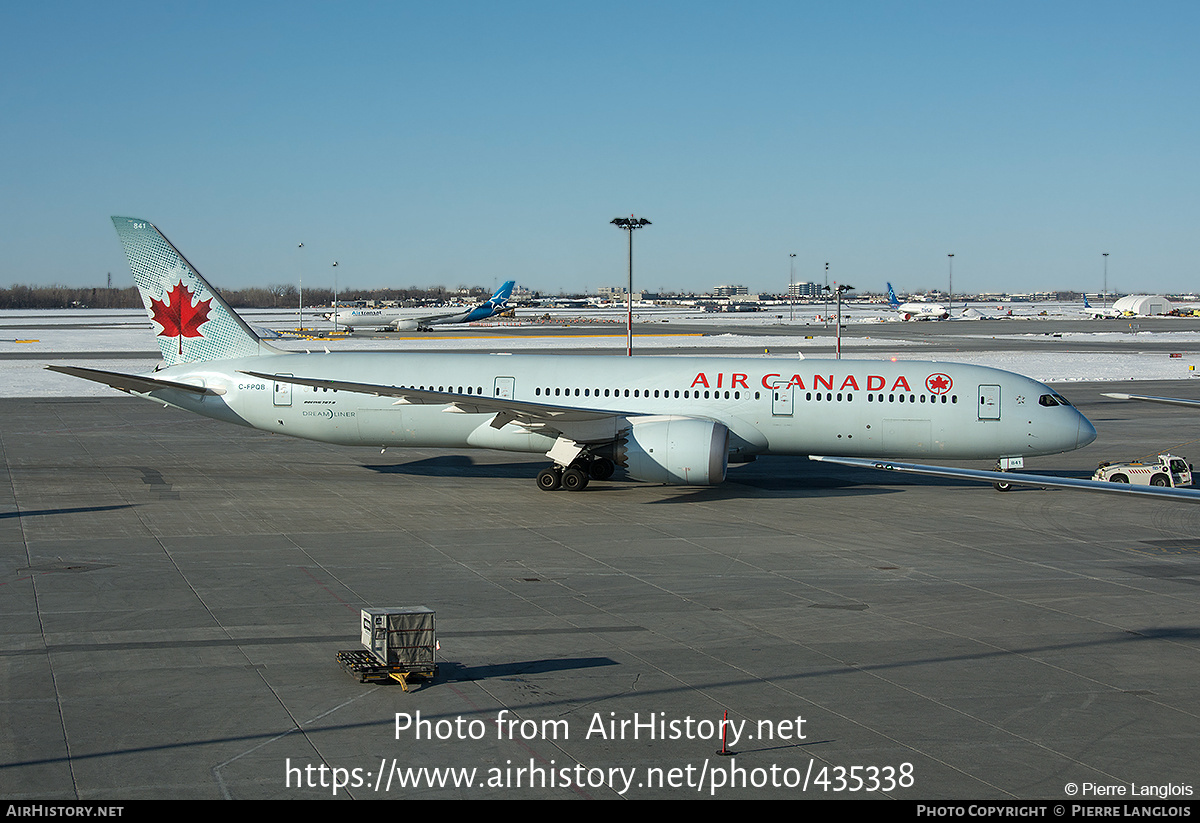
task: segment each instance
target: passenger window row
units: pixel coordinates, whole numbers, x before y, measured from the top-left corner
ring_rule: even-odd
[[[957,395],[907,394],[902,393],[882,394],[867,393],[867,402],[891,403],[900,402],[938,404],[957,403]],[[828,392],[805,392],[805,401],[824,402],[852,402],[855,396],[853,392],[838,393]]]
[[[633,389],[565,388],[536,387],[534,396],[543,397],[591,397],[618,398],[622,397],[672,399],[726,399],[741,400],[743,391],[731,391],[667,390]],[[754,399],[760,399],[761,392],[754,392]],[[745,392],[748,400],[751,393]]]
[[[480,395],[484,392],[482,387],[460,386],[457,387],[453,386],[425,386],[423,385],[416,388],[421,391],[431,391],[471,395],[473,394]]]
[[[670,399],[724,399],[741,400],[743,392],[736,390],[703,390],[618,389],[542,387],[535,387],[535,397],[591,397],[618,398],[622,397]],[[883,394],[867,393],[867,402],[949,404],[955,404],[959,401],[957,395],[910,394],[900,393]],[[813,402],[853,402],[855,392],[805,392],[805,400]],[[470,395],[483,393],[483,387],[459,386],[422,386],[418,390],[436,391]],[[1047,395],[1041,398],[1042,405],[1057,405],[1055,399],[1065,405],[1070,405],[1060,396],[1051,397]],[[761,392],[755,391],[752,399],[761,399]],[[746,399],[750,399],[750,393],[745,391]],[[496,395],[501,391],[497,387]]]

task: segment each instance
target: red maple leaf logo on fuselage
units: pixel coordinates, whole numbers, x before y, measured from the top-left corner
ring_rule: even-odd
[[[953,382],[949,375],[942,373],[929,375],[926,380],[926,388],[936,395],[944,395],[951,389]]]
[[[162,327],[159,337],[179,337],[181,354],[183,337],[204,338],[199,329],[209,318],[211,298],[192,305],[193,293],[180,282],[166,294],[166,300],[162,301],[151,298],[152,319]]]

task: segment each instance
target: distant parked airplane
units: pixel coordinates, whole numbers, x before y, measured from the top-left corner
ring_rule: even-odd
[[[416,310],[393,308],[370,309],[366,308],[337,310],[336,317],[337,324],[352,330],[356,328],[388,328],[398,330],[426,330],[435,325],[468,323],[491,317],[505,310],[516,281],[506,281],[489,299],[469,309],[435,314],[418,314]]]
[[[1110,307],[1108,308],[1102,307],[1098,309],[1090,305],[1090,304],[1085,294],[1084,299],[1084,310],[1094,319],[1098,319],[1112,317],[1121,317],[1122,315]]]
[[[949,312],[942,306],[938,304],[915,302],[901,304],[898,300],[891,283],[887,283],[889,307],[900,314],[902,320],[941,320],[950,318]]]

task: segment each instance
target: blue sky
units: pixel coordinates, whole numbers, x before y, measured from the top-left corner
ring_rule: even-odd
[[[1079,2],[598,3],[513,1],[506,3],[15,3],[0,4],[0,143],[6,156],[0,181],[0,283],[89,285],[132,283],[109,215],[152,220],[219,289],[287,282],[332,286],[334,259],[342,286],[489,285],[509,279],[546,292],[588,290],[625,281],[626,236],[608,221],[634,213],[654,222],[635,236],[635,284],[648,289],[703,291],[734,282],[758,291],[783,291],[795,252],[798,280],[834,279],[868,290],[945,288],[952,252],[955,291],[1099,290],[1107,251],[1110,289],[1176,292],[1200,289],[1200,58],[1200,4]]]

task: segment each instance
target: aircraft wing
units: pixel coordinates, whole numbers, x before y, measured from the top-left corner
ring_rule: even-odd
[[[469,313],[468,309],[460,312],[438,314],[412,318],[398,318],[396,322],[405,322],[403,323],[415,322],[419,325],[434,324],[457,323],[466,318]]]
[[[993,483],[1002,482],[1017,485],[1061,488],[1086,491],[1139,495],[1200,503],[1200,491],[1165,487],[1143,486],[1132,484],[1058,477],[1023,473],[976,470],[878,460],[809,455],[809,459],[855,467]]]
[[[1200,401],[1196,400],[1141,395],[1122,393],[1104,393],[1104,396],[1121,400],[1137,400],[1172,405],[1177,405],[1191,407],[1200,407]]]
[[[163,389],[174,389],[200,395],[214,396],[224,394],[223,390],[202,387],[140,375],[131,375],[79,367],[47,365],[45,369],[105,384],[122,391],[144,394]]]
[[[249,371],[240,372],[266,380],[387,397],[396,397],[398,404],[429,405],[446,405],[448,412],[474,414],[496,413],[490,426],[499,429],[509,422],[537,432],[561,434],[580,443],[608,442],[616,438],[619,425],[626,417],[645,416],[642,412],[626,412],[518,401],[513,399],[423,390],[403,387],[279,375]]]

